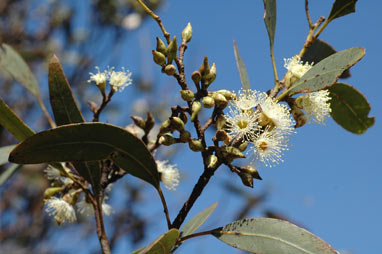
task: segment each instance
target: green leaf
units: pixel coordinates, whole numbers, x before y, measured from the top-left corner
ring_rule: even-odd
[[[186,225],[182,228],[181,235],[183,237],[191,234],[195,232],[206,220],[212,213],[215,209],[218,204],[217,202],[215,203],[199,213],[189,220]]]
[[[250,85],[247,71],[244,63],[239,53],[239,51],[235,40],[234,43],[234,50],[235,58],[237,66],[239,73],[242,86],[243,90],[245,91],[250,89]]]
[[[72,91],[57,57],[54,55],[51,59],[49,65],[49,88],[50,100],[53,112],[55,119],[57,125],[62,125],[72,123],[77,123],[85,121],[78,107],[72,94]]]
[[[318,39],[314,41],[314,42],[305,52],[301,59],[302,62],[306,62],[316,64],[327,57],[337,52],[331,45],[324,41]],[[351,76],[350,73],[349,69],[346,69],[339,78],[347,78]]]
[[[337,253],[330,245],[306,230],[286,221],[268,218],[258,218],[254,219],[246,219],[235,221],[217,230],[212,234],[220,240],[236,248],[254,253],[271,254],[335,254]]]
[[[329,22],[339,17],[344,16],[351,13],[355,12],[355,7],[357,0],[336,0],[333,5],[330,13],[328,19]]]
[[[149,245],[143,249],[137,251],[132,253],[141,254],[166,254],[170,253],[171,248],[174,246],[179,236],[179,232],[178,230],[173,228],[164,234],[163,234],[153,242]]]
[[[353,133],[358,134],[362,134],[375,123],[375,117],[368,117],[371,108],[366,98],[357,90],[353,87],[347,84],[341,83],[337,83],[328,89],[330,93],[331,100],[330,103],[332,111],[331,115],[336,122],[345,129]]]
[[[131,174],[139,178],[148,182],[158,189],[159,183],[159,175],[157,171],[157,166],[151,154],[142,141],[124,129],[110,124],[100,123],[78,123],[65,125],[46,131],[41,132],[27,139],[16,147],[10,154],[9,161],[20,164],[30,164],[56,162],[65,162],[69,161],[73,162],[82,161],[96,161],[106,159],[114,159],[117,165]]]
[[[8,145],[10,146],[5,146],[0,148],[0,166],[5,164],[8,163],[8,158],[10,153],[14,148],[17,145]]]
[[[267,30],[270,42],[271,52],[273,49],[274,39],[276,24],[276,0],[263,0],[264,4],[264,10],[265,8],[264,15],[264,20]]]
[[[6,71],[22,85],[35,96],[39,98],[40,94],[38,85],[37,81],[35,77],[26,63],[20,55],[10,46],[4,43],[0,46],[0,68]]]
[[[348,49],[344,50],[331,55],[315,65],[288,89],[289,93],[287,94],[292,95],[298,93],[312,92],[324,89],[329,87],[335,83],[339,77],[345,70],[354,65],[365,55],[365,51],[363,48],[355,47]]]
[[[2,126],[14,136],[17,140],[22,141],[28,137],[33,135],[34,131],[21,120],[4,102],[0,97],[0,125]]]
[[[12,164],[0,174],[0,186],[14,174],[21,166],[16,164]]]

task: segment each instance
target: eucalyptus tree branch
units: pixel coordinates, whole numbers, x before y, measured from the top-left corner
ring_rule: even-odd
[[[103,98],[102,102],[100,106],[96,108],[93,108],[92,110],[94,114],[93,117],[92,121],[94,122],[98,122],[99,121],[99,117],[102,111],[107,105],[110,102],[112,95],[113,97],[114,91],[115,90],[111,89],[108,95],[103,94]],[[90,102],[91,107],[92,108],[92,104]]]

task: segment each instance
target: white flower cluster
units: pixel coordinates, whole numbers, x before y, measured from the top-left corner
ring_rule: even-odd
[[[96,67],[97,73],[88,73],[90,74],[90,78],[88,81],[89,83],[93,82],[99,87],[103,89],[105,88],[106,82],[107,81],[109,81],[109,83],[113,91],[118,91],[123,92],[124,88],[132,84],[132,80],[131,77],[132,73],[128,70],[124,70],[123,66],[121,71],[114,71],[114,67],[110,68],[108,68],[104,71],[102,73],[97,65]]]
[[[179,183],[180,173],[179,175],[179,170],[177,169],[175,164],[168,164],[167,160],[164,161],[156,160],[158,171],[160,174],[160,179],[168,190],[175,190]]]
[[[309,70],[312,68],[313,64],[312,62],[311,64],[307,63],[303,64],[299,56],[295,56],[293,57],[288,59],[284,59],[284,67],[295,76],[295,77],[300,78]]]
[[[282,152],[288,148],[286,144],[289,137],[294,131],[294,122],[290,115],[289,110],[286,106],[276,102],[265,93],[262,93],[255,90],[240,90],[235,100],[230,101],[229,111],[226,115],[227,125],[227,130],[231,136],[239,136],[252,145],[252,150],[255,161],[261,162],[265,165],[270,167],[282,161]]]

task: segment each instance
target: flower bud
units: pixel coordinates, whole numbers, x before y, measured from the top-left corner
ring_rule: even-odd
[[[183,41],[188,42],[191,40],[192,36],[192,27],[189,21],[187,25],[182,32],[182,39]]]
[[[194,81],[195,84],[199,84],[199,83],[201,80],[201,73],[198,71],[194,71],[191,76],[193,81]]]
[[[213,98],[217,107],[223,109],[227,106],[228,102],[226,98],[221,94],[216,92],[215,91],[212,95]]]
[[[216,78],[217,73],[216,70],[216,65],[217,64],[213,63],[208,74],[206,74],[205,78],[206,82],[210,85],[212,83],[213,83]]]
[[[232,160],[233,159],[241,158],[245,158],[244,154],[237,148],[230,146],[223,148],[223,153],[227,158]]]
[[[215,167],[218,160],[218,157],[214,155],[209,155],[207,159],[207,164],[208,168],[213,168]]]
[[[62,187],[50,187],[45,190],[44,195],[44,199],[49,199],[57,193],[58,193],[64,190],[64,186],[60,186]]]
[[[146,122],[145,121],[142,117],[136,116],[131,116],[131,117],[135,124],[136,125],[140,128],[144,130],[146,126]]]
[[[236,95],[233,92],[223,89],[221,90],[215,91],[220,94],[221,94],[228,100],[236,99]]]
[[[199,71],[202,77],[208,74],[209,74],[210,70],[209,66],[208,57],[206,56],[205,55],[204,60],[201,66],[200,65]]]
[[[154,50],[152,50],[153,58],[154,62],[159,65],[162,66],[165,64],[166,60],[166,59],[165,55],[158,51]]]
[[[164,72],[168,75],[170,76],[174,75],[176,71],[176,67],[174,65],[170,64],[168,65],[164,68]]]
[[[253,178],[260,180],[262,180],[262,179],[257,170],[257,169],[251,166],[244,166],[246,167],[241,167],[242,172],[250,174]]]
[[[192,151],[196,152],[200,152],[204,150],[203,146],[200,140],[196,139],[193,139],[189,140],[189,147]]]
[[[166,52],[167,50],[164,42],[158,37],[156,37],[157,43],[156,47],[156,51],[157,51],[163,54],[164,55],[168,54]]]
[[[158,142],[162,145],[169,146],[175,143],[176,143],[176,139],[170,134],[168,133],[164,135],[159,138]]]
[[[244,152],[247,148],[249,143],[245,141],[246,142],[244,142],[241,144],[240,145],[238,148],[241,152]]]
[[[227,144],[228,142],[229,144],[230,139],[228,133],[223,130],[217,130],[215,136],[217,141],[225,141],[223,142]]]
[[[253,188],[253,178],[250,174],[246,173],[238,173],[238,174],[241,179],[243,184],[248,187]]]
[[[145,123],[145,131],[148,132],[153,128],[155,123],[155,119],[154,118],[150,112],[147,112],[147,115]]]
[[[182,131],[184,128],[184,122],[178,117],[171,117],[171,125],[174,129],[178,131]]]
[[[181,90],[179,91],[183,100],[187,101],[191,101],[193,100],[195,95],[194,94],[191,90]]]
[[[163,122],[160,128],[159,134],[164,134],[170,131],[171,131],[171,121],[169,120],[167,120]]]
[[[205,108],[212,108],[214,106],[215,102],[213,98],[209,96],[205,96],[204,98],[203,96],[202,103]]]
[[[176,36],[174,36],[173,39],[168,46],[167,51],[168,64],[171,64],[172,62],[176,57],[177,53],[177,43]]]
[[[217,130],[222,130],[224,129],[226,124],[226,120],[225,116],[221,114],[221,115],[218,116],[216,120],[216,126]]]
[[[192,123],[197,115],[198,115],[202,108],[201,103],[199,101],[195,101],[192,104],[192,108],[191,108],[192,110],[191,121]]]
[[[190,140],[191,136],[190,132],[189,132],[185,130],[184,130],[180,132],[180,137],[179,137],[182,142],[188,142]]]

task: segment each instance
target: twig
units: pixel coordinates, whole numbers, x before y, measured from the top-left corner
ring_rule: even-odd
[[[96,223],[97,233],[102,250],[102,254],[111,254],[110,245],[109,241],[106,235],[103,218],[102,213],[102,195],[99,195],[97,199],[95,204],[93,203],[95,214]]]
[[[94,110],[93,113],[94,113],[92,121],[94,122],[98,122],[99,121],[99,117],[102,111],[107,105],[110,102],[112,95],[113,97],[114,91],[111,87],[111,89],[108,95],[106,97],[103,93],[103,98],[102,103],[99,107]]]
[[[171,227],[171,223],[170,219],[167,205],[162,191],[160,187],[160,185],[157,190],[158,190],[159,195],[164,209],[164,212],[165,214],[168,227],[169,230]]]
[[[216,229],[212,229],[214,230],[210,230],[201,232],[188,235],[179,239],[178,240],[177,242],[179,243],[189,239],[192,238],[201,236],[205,235],[209,235],[217,231]]]
[[[309,26],[309,29],[312,29],[313,28],[313,24],[310,16],[308,4],[308,0],[305,0],[305,10]]]
[[[161,18],[157,15],[150,9],[140,0],[137,0],[137,1],[144,9],[158,24],[163,33],[164,37],[165,37],[168,44],[169,44],[171,40],[170,39],[170,35],[165,29],[162,23]]]
[[[55,128],[56,126],[55,122],[54,122],[46,108],[42,101],[43,100],[39,97],[38,96],[37,100],[43,112],[43,113],[48,121],[50,126],[52,127],[50,128]]]

